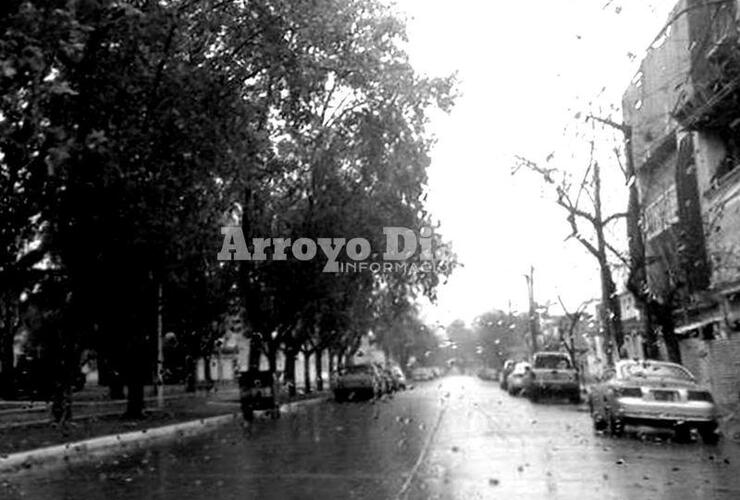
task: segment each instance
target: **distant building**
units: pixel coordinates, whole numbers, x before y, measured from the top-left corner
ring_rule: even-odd
[[[634,359],[643,359],[645,354],[644,338],[644,322],[641,311],[637,308],[634,296],[628,292],[624,292],[619,295],[622,318],[622,327],[624,335],[624,340],[622,357]]]

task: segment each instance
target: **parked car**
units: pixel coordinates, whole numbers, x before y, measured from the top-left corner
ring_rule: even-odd
[[[406,390],[406,379],[405,375],[403,371],[400,367],[396,365],[391,367],[390,371],[393,378],[394,390]]]
[[[526,391],[532,382],[532,375],[530,362],[520,361],[515,364],[513,369],[507,379],[507,390],[510,395],[518,395],[524,391]]]
[[[510,359],[506,360],[501,371],[499,375],[500,388],[504,390],[508,390],[508,378],[514,368],[515,361]]]
[[[337,401],[341,401],[363,397],[371,398],[380,396],[383,391],[384,382],[382,374],[376,365],[372,364],[360,364],[342,368],[337,373],[334,386],[334,396]]]
[[[386,394],[395,391],[395,383],[393,375],[390,368],[380,365],[376,365],[380,372],[382,381],[381,388],[381,394]]]
[[[480,379],[488,381],[498,380],[498,373],[496,369],[490,368],[485,368],[485,367],[478,370],[477,374]]]
[[[417,367],[412,370],[411,374],[411,378],[415,381],[425,381],[434,379],[434,374],[431,368],[425,367]]]
[[[614,369],[607,371],[601,378],[600,382],[592,387],[589,397],[589,406],[595,430],[607,430],[614,436],[622,436],[626,425],[645,425],[654,427],[673,428],[678,440],[688,440],[692,428],[697,429],[704,442],[710,444],[717,443],[718,411],[710,391],[698,385],[694,376],[684,367],[674,363],[655,361],[624,360],[617,363]]]
[[[574,403],[580,403],[580,386],[576,370],[567,353],[559,352],[539,352],[534,355],[531,369],[532,379],[527,394],[533,402],[545,395],[565,395]]]
[[[269,371],[261,371],[257,372],[245,371],[240,373],[238,381],[240,394],[240,402],[243,416],[245,420],[251,421],[255,410],[266,410],[272,418],[279,418],[280,415],[279,386],[276,374]]]

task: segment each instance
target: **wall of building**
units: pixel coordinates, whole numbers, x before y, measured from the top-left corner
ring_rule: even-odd
[[[716,96],[718,83],[727,79],[719,67],[737,68],[737,54],[724,52],[737,50],[737,8],[729,3],[682,0],[676,4],[670,18],[680,13],[657,45],[649,50],[638,73],[623,96],[624,121],[632,127],[632,147],[645,223],[648,256],[658,259],[648,270],[651,289],[658,294],[671,289],[668,277],[671,272],[688,285],[675,300],[677,324],[683,336],[680,344],[683,363],[695,374],[701,383],[711,387],[720,404],[737,404],[740,384],[740,325],[733,326],[726,318],[740,318],[740,299],[732,300],[734,292],[740,292],[740,166],[740,150],[734,128],[740,115],[736,110],[737,95]],[[666,358],[665,346],[660,343],[661,357]],[[729,61],[736,66],[721,66]]]
[[[737,404],[740,399],[740,340],[740,333],[731,333],[725,338],[719,338],[712,340],[703,340],[697,337],[682,340],[680,344],[681,348],[683,363],[697,378],[701,384],[711,388],[717,402],[724,406],[731,406]]]
[[[683,95],[691,92],[690,70],[689,33],[688,17],[681,15],[670,27],[666,34],[648,52],[638,72],[623,97],[623,110],[625,123],[632,124],[632,142],[634,159],[637,165],[644,164],[657,150],[662,139],[671,133],[676,126],[671,114],[675,104]],[[680,0],[674,8],[671,15],[686,7],[686,0]]]
[[[240,371],[246,370],[248,366],[248,345],[247,348],[221,355],[214,354],[210,359],[210,372],[213,382],[227,382],[236,380]],[[296,356],[295,366],[296,386],[300,391],[304,388],[304,379],[305,368],[303,352]],[[309,360],[309,376],[314,390],[317,377],[315,362],[315,355],[310,355]],[[329,381],[328,365],[328,351],[323,351],[322,356],[322,376],[325,381]],[[196,372],[197,382],[205,382],[205,368],[203,359],[199,359]],[[285,357],[282,352],[278,352],[276,362],[278,374],[284,372],[285,366]],[[260,356],[260,370],[269,371],[269,362],[266,356]]]

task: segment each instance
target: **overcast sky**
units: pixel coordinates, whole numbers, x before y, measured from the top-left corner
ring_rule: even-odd
[[[437,307],[424,309],[429,320],[446,323],[458,317],[467,321],[492,308],[506,309],[509,299],[517,310],[527,309],[526,285],[523,275],[532,264],[535,268],[535,291],[539,302],[555,301],[559,295],[574,308],[582,301],[600,294],[595,261],[574,241],[563,241],[570,231],[564,218],[539,180],[532,175],[510,176],[513,155],[520,154],[539,161],[555,150],[559,168],[568,165],[568,154],[583,148],[583,141],[574,140],[572,133],[575,112],[586,110],[588,101],[605,110],[620,103],[622,93],[632,79],[648,46],[664,23],[675,0],[615,0],[605,7],[609,0],[452,0],[398,0],[398,7],[409,15],[409,50],[415,67],[421,72],[436,76],[458,71],[461,96],[451,115],[434,116],[432,127],[438,138],[430,171],[430,207],[465,267],[457,270],[447,285],[441,287]],[[622,204],[623,187],[617,182],[609,187],[612,203]],[[618,109],[614,116],[621,119]]]

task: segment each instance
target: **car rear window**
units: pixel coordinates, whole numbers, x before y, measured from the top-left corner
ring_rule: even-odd
[[[570,361],[567,356],[561,355],[539,355],[535,357],[534,366],[535,368],[554,369],[570,369],[571,365]]]
[[[627,364],[622,368],[623,374],[626,378],[638,378],[661,379],[665,378],[694,381],[694,377],[682,367],[658,363],[633,363]]]
[[[529,363],[518,363],[515,367],[513,371],[514,374],[522,374],[530,367]]]

